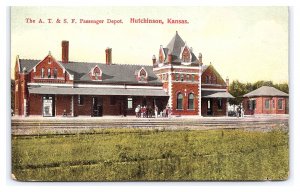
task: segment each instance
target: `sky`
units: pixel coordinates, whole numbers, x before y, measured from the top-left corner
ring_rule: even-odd
[[[14,66],[17,54],[21,59],[43,59],[50,52],[57,60],[61,60],[61,40],[69,40],[69,60],[73,61],[96,62],[105,62],[105,48],[112,47],[112,63],[129,64],[138,64],[151,65],[153,54],[158,58],[158,51],[161,44],[165,48],[177,31],[181,37],[193,51],[196,56],[201,52],[203,57],[203,63],[207,65],[211,63],[221,75],[223,79],[238,80],[242,82],[254,82],[260,80],[270,80],[276,83],[283,83],[288,82],[288,33],[288,7],[219,7],[146,7],[11,7],[11,65]],[[130,23],[130,18],[138,18],[161,19],[165,24]],[[167,19],[187,20],[188,24],[168,24]],[[80,23],[80,19],[91,20],[104,20],[104,23],[97,24],[93,23]],[[107,23],[107,19],[116,20],[122,20],[122,24]],[[35,20],[35,23],[30,23],[28,19]],[[62,23],[65,18],[69,23]],[[78,23],[71,23],[73,18]],[[52,23],[48,23],[48,19],[52,19]],[[61,23],[55,23],[58,18]],[[40,19],[44,22],[39,24]]]

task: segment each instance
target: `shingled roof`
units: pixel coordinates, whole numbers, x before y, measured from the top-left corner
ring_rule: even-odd
[[[20,68],[22,71],[25,66],[26,68],[26,70],[29,71],[42,60],[25,59],[19,59]]]
[[[166,50],[169,52],[165,55],[170,54],[172,55],[172,61],[175,62],[181,62],[180,56],[181,50],[181,48],[185,46],[185,42],[183,40],[179,35],[177,30],[175,35],[168,44],[166,48],[164,48],[164,52]],[[191,62],[193,63],[197,63],[198,61],[197,57],[195,56],[193,52],[191,52],[192,57]]]
[[[267,96],[277,96],[286,97],[290,96],[288,94],[281,91],[273,87],[267,86],[263,86],[259,88],[244,95],[242,96],[245,97],[250,97]]]
[[[141,84],[136,78],[135,74],[137,70],[139,70],[143,67],[147,71],[148,75],[148,80],[146,85],[157,85],[161,86],[163,84],[154,73],[152,66],[142,65],[117,64],[111,64],[109,65],[101,63],[76,62],[62,63],[61,61],[57,61],[71,74],[74,75],[74,81],[87,82],[91,82],[107,84],[109,83],[116,84]],[[38,64],[40,60],[19,59],[21,70],[25,67],[28,72],[30,72],[34,66]],[[90,77],[89,78],[89,73],[94,66],[98,66],[102,71],[102,81],[92,81]],[[141,83],[144,84],[146,83]]]

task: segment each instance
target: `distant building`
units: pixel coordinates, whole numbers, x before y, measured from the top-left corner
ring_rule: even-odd
[[[243,102],[243,107],[245,111],[245,115],[267,114],[288,114],[288,94],[281,91],[273,87],[267,86],[263,86],[255,90],[244,95]]]
[[[136,106],[147,106],[153,110],[156,104],[161,112],[167,107],[170,107],[173,115],[199,115],[205,116],[209,115],[218,116],[223,116],[227,114],[227,104],[228,98],[233,98],[228,92],[229,80],[224,81],[220,75],[212,65],[203,65],[201,53],[197,59],[191,47],[186,45],[177,32],[166,48],[160,47],[158,60],[153,56],[153,66],[141,65],[121,65],[112,63],[112,49],[108,47],[105,51],[106,63],[95,63],[77,62],[69,61],[69,41],[62,41],[62,60],[58,61],[49,53],[43,60],[21,59],[17,56],[15,67],[15,115],[20,115],[27,116],[31,115],[54,116],[92,116],[115,115],[134,115]]]

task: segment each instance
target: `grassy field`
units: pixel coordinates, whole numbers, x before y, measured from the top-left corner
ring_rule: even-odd
[[[33,136],[12,136],[12,172],[18,180],[27,181],[177,181],[182,180],[187,181],[210,180],[284,180],[288,178],[289,169],[288,144],[288,131],[276,130],[268,132],[235,130],[211,130],[207,131],[187,130],[170,131],[162,130],[120,129],[110,129],[91,134],[61,135]]]

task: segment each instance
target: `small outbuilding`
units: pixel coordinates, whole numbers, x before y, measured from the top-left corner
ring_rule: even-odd
[[[289,95],[288,94],[277,89],[273,87],[267,86],[263,86],[259,88],[244,95],[243,96],[243,106],[245,115],[267,114],[288,114],[288,99]]]

